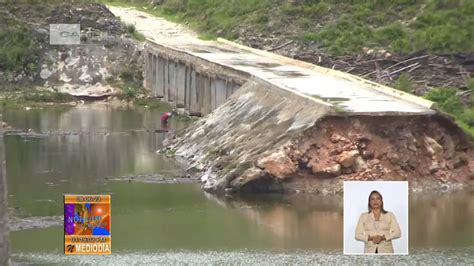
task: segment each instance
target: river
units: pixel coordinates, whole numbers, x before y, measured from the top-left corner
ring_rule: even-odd
[[[472,191],[410,196],[409,241],[411,255],[374,257],[342,255],[343,215],[342,196],[280,195],[267,195],[240,197],[218,197],[203,192],[196,182],[174,182],[174,178],[182,177],[184,172],[180,164],[173,159],[156,153],[167,133],[155,133],[154,129],[160,128],[159,112],[146,109],[118,109],[96,104],[81,106],[69,109],[57,108],[5,110],[2,119],[15,128],[31,132],[27,134],[9,133],[5,136],[5,150],[7,174],[10,258],[15,262],[51,264],[90,263],[94,264],[159,263],[235,263],[243,264],[331,263],[383,263],[472,264],[474,251],[474,199]],[[112,194],[112,256],[63,256],[63,194]],[[170,125],[175,131],[185,127],[188,122],[174,119]]]

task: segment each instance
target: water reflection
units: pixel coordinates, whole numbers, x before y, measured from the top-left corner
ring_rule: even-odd
[[[15,128],[40,133],[33,135],[10,135],[5,138],[7,154],[6,161],[10,174],[8,180],[10,188],[10,206],[16,209],[16,213],[23,216],[36,215],[61,215],[61,195],[65,193],[101,193],[110,192],[105,182],[107,178],[133,175],[160,174],[167,177],[183,176],[183,171],[175,161],[155,153],[166,136],[164,133],[155,133],[153,129],[160,127],[159,112],[144,109],[130,110],[115,109],[105,106],[90,105],[78,107],[67,110],[54,108],[26,110],[6,110],[4,115],[5,121]],[[171,120],[171,127],[176,130],[185,127],[185,122]]]
[[[474,190],[467,190],[450,193],[445,193],[426,195],[413,195],[410,197],[409,216],[409,231],[410,245],[417,247],[461,247],[474,246]]]
[[[112,230],[114,238],[112,249],[113,255],[106,258],[108,263],[121,264],[136,261],[153,263],[178,261],[227,263],[274,262],[275,256],[288,263],[349,263],[355,261],[366,264],[366,260],[342,256],[343,226],[343,197],[328,197],[309,195],[288,196],[276,195],[262,195],[251,197],[218,197],[201,192],[198,184],[164,184],[121,181],[113,177],[157,174],[166,177],[180,176],[183,172],[175,161],[155,153],[166,135],[154,132],[160,125],[160,113],[148,110],[119,110],[103,107],[86,106],[67,110],[21,110],[5,112],[5,121],[17,128],[51,134],[33,137],[13,134],[5,138],[9,206],[20,225],[29,230],[16,230],[10,233],[12,257],[17,261],[53,263],[88,263],[103,262],[104,258],[82,256],[72,259],[62,256],[62,229],[60,218],[63,212],[62,195],[66,193],[112,193]],[[417,255],[405,258],[406,262],[424,262],[444,259],[448,264],[458,261],[471,262],[465,251],[472,251],[474,205],[472,190],[447,194],[410,196],[410,252]],[[24,223],[27,219],[45,225],[36,229]],[[186,125],[171,121],[171,126],[176,129]],[[390,257],[386,262],[398,262],[398,257]]]
[[[269,232],[275,239],[273,243],[275,248],[282,249],[338,249],[342,247],[343,231],[343,220],[342,197],[338,196],[331,197],[327,197],[315,195],[262,195],[226,198],[220,198],[206,193],[208,198],[217,202],[222,206],[235,210],[251,222],[257,224]]]

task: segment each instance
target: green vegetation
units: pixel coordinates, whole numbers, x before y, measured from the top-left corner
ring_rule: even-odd
[[[130,69],[122,72],[119,74],[120,80],[115,80],[112,78],[107,79],[108,83],[113,86],[120,88],[122,92],[118,97],[123,100],[131,101],[135,99],[140,95],[145,94],[144,88],[142,86],[143,78],[141,72],[137,70],[133,71]]]
[[[14,18],[8,16],[4,13],[0,12],[0,70],[5,71],[17,71],[23,69],[27,72],[36,71],[38,67],[34,63],[38,59],[40,52],[39,48],[34,41],[28,28],[25,23],[21,22]]]
[[[106,4],[132,6],[152,14],[162,16],[173,21],[184,23],[205,36],[218,36],[230,39],[237,38],[236,28],[246,28],[257,33],[272,33],[276,31],[280,34],[296,40],[315,43],[331,55],[342,55],[361,51],[363,47],[375,48],[382,47],[387,48],[392,52],[403,54],[424,50],[437,53],[474,52],[474,1],[464,0],[350,0],[346,1],[334,0],[302,0],[298,1],[274,0],[164,0],[161,4],[151,5],[149,0],[103,0]]]
[[[39,107],[52,104],[68,104],[76,100],[74,97],[68,94],[56,92],[45,90],[36,89],[31,87],[25,87],[23,88],[18,88],[14,89],[4,88],[1,89],[0,98],[0,106],[3,108],[20,108],[28,106],[31,107]]]
[[[124,24],[125,29],[127,33],[128,33],[136,40],[142,42],[140,41],[145,41],[145,36],[136,30],[135,26],[132,24]]]
[[[119,99],[131,102],[136,105],[146,107],[152,109],[156,109],[160,111],[168,111],[172,110],[172,106],[166,102],[147,96],[148,92],[144,89],[142,85],[143,79],[142,73],[137,70],[126,70],[119,74],[120,79],[118,81],[112,77],[107,78],[106,80],[108,84],[121,90],[121,94],[117,96]]]
[[[414,89],[414,85],[413,84],[412,79],[408,73],[402,73],[398,78],[392,85],[392,87],[398,90],[404,91],[409,93],[413,93]]]
[[[459,98],[456,94],[456,90],[452,88],[435,88],[423,96],[427,99],[436,102],[440,110],[450,114],[454,117],[458,125],[465,131],[474,138],[474,78],[471,78],[467,83],[468,88],[471,92],[470,98],[469,98],[467,103],[462,103]]]

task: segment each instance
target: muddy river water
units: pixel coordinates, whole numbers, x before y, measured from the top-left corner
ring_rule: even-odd
[[[264,195],[249,197],[218,197],[203,192],[196,182],[173,182],[174,178],[183,176],[183,170],[175,160],[156,153],[166,133],[155,133],[154,129],[160,128],[160,112],[146,109],[114,109],[104,106],[86,105],[65,110],[59,109],[4,110],[3,119],[13,127],[30,133],[10,133],[5,136],[5,151],[7,174],[7,189],[9,229],[9,255],[14,262],[53,264],[72,264],[90,263],[95,264],[156,263],[223,263],[256,264],[295,263],[403,263],[474,264],[474,192],[467,190],[460,192],[424,195],[410,195],[409,238],[409,256],[372,257],[343,255],[343,215],[342,196],[321,196],[299,195],[294,196]],[[112,194],[112,256],[63,256],[63,207],[62,196],[67,193]],[[183,128],[187,122],[173,119],[171,126],[176,130]]]

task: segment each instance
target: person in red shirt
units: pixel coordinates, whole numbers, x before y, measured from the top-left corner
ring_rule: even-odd
[[[163,124],[167,124],[169,119],[172,115],[172,113],[170,112],[165,112],[161,115],[160,119],[162,124],[165,123]]]
[[[161,126],[161,130],[160,128],[159,132],[168,132],[169,130],[169,126],[168,124],[169,118],[173,116],[174,115],[170,112],[165,112],[160,116]]]

